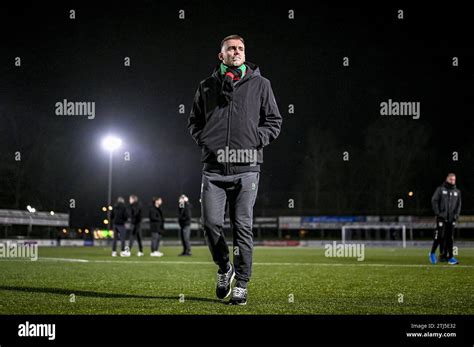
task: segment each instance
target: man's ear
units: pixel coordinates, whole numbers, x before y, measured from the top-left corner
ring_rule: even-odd
[[[224,53],[220,52],[218,54],[218,59],[221,61],[225,60],[223,58],[223,54]]]

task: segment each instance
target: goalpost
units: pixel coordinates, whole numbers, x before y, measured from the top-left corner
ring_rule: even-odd
[[[406,226],[403,224],[347,224],[342,226],[341,233],[342,241],[343,245],[346,241],[346,234],[348,230],[357,229],[388,229],[386,230],[395,229],[401,229],[402,239],[402,247],[406,249]]]

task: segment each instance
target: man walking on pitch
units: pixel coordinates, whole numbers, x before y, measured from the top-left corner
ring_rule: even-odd
[[[201,191],[201,203],[202,221],[206,238],[213,260],[218,267],[216,294],[221,300],[232,294],[229,304],[238,305],[246,305],[248,295],[248,283],[251,277],[252,267],[253,239],[252,225],[253,221],[253,209],[257,194],[260,171],[260,165],[263,161],[263,148],[277,138],[280,132],[282,120],[269,80],[263,77],[258,66],[245,60],[245,40],[237,35],[231,35],[222,40],[218,57],[221,62],[214,70],[211,76],[202,81],[197,89],[188,122],[189,131],[196,143],[201,147],[203,168]],[[233,236],[233,255],[234,265],[230,263],[229,251],[223,231],[226,203],[229,207],[229,214]],[[236,283],[232,290],[232,282],[235,276]]]
[[[458,260],[453,255],[453,247],[454,229],[460,214],[461,208],[461,194],[460,190],[456,188],[456,177],[454,173],[449,173],[444,183],[437,188],[432,198],[432,204],[433,210],[436,216],[436,227],[433,245],[429,256],[431,264],[436,264],[436,250],[439,244],[440,250],[439,261],[447,261],[448,263],[453,265],[458,264]]]

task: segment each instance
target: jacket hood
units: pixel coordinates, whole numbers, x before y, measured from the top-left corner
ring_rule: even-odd
[[[259,66],[254,63],[247,61],[244,64],[248,67],[247,71],[243,79],[246,79],[247,76],[261,76],[261,74]],[[220,64],[222,63],[218,63],[213,70],[212,76],[218,79],[221,79],[220,70]]]

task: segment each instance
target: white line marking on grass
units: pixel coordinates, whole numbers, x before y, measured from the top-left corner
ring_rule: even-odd
[[[302,263],[294,262],[296,263],[282,262],[255,262],[252,264],[259,266],[324,266],[345,267],[349,266],[358,267],[403,267],[422,268],[426,267],[431,268],[473,268],[474,265],[447,265],[413,264],[383,264],[375,263],[371,264],[357,263]],[[92,260],[72,258],[41,257],[37,260],[56,261],[77,262],[82,263],[112,263],[135,264],[176,264],[199,265],[213,265],[213,262],[195,261],[165,261],[161,260],[155,261],[149,261],[145,260],[141,261],[129,260]]]
[[[84,259],[66,258],[53,258],[41,257],[37,259],[44,259],[60,261],[71,262],[76,262],[87,263],[91,261]]]

